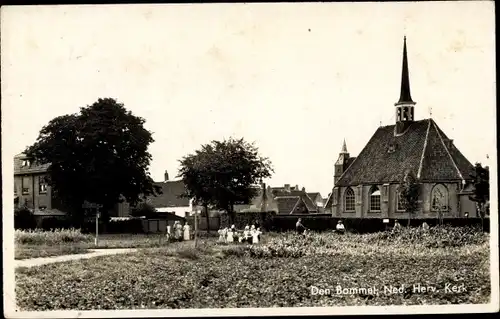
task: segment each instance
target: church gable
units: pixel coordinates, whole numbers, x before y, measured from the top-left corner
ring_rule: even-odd
[[[474,167],[471,163],[460,151],[453,143],[453,140],[450,140],[434,121],[433,121],[437,130],[444,141],[451,141],[446,146],[457,168],[465,180],[471,180],[471,174],[474,174]]]
[[[457,166],[451,154],[448,150],[448,147],[450,143],[449,139],[445,138],[439,131],[434,121],[430,120],[430,124],[421,166],[419,178],[423,181],[427,181],[462,180],[462,175]]]

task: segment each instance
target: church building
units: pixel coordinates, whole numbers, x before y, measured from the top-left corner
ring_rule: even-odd
[[[357,157],[351,157],[347,150],[345,140],[334,168],[334,186],[325,206],[326,212],[331,212],[332,216],[346,218],[352,217],[361,218],[382,218],[405,219],[409,217],[403,207],[399,187],[406,174],[411,173],[420,182],[420,195],[418,212],[412,218],[461,217],[465,216],[476,217],[475,203],[469,199],[473,189],[471,174],[474,168],[433,119],[415,120],[415,103],[411,98],[407,54],[406,37],[404,38],[401,88],[399,101],[395,105],[396,124],[379,127]]]

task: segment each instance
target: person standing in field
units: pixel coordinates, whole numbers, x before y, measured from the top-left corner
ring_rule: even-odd
[[[259,243],[260,233],[260,228],[257,228],[256,230],[255,228],[252,234],[252,244],[257,244]]]
[[[219,227],[218,234],[219,234],[219,238],[218,240],[219,242],[223,242],[225,239],[223,234],[223,230],[222,227]]]
[[[305,236],[306,228],[302,223],[302,219],[300,217],[297,221],[296,225],[296,229],[297,233],[303,236]]]
[[[424,221],[422,225],[422,228],[424,232],[430,231],[429,230],[429,225]]]
[[[234,236],[233,230],[234,229],[230,228],[227,233],[227,241],[228,243],[232,243],[234,242],[234,238],[233,234]]]
[[[344,234],[345,232],[345,228],[343,222],[340,220],[339,220],[336,226],[336,232],[338,232],[340,234]]]
[[[393,227],[393,232],[396,232],[402,229],[402,227],[399,223],[398,220],[395,220],[394,229]]]

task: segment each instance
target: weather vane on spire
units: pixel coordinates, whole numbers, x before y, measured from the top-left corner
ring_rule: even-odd
[[[432,107],[429,107],[429,114],[432,119]]]

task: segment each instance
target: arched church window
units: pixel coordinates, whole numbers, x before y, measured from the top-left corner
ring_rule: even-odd
[[[397,202],[397,211],[404,211],[405,209],[404,202],[405,204],[405,198],[401,189],[398,189],[397,192],[397,198],[396,196]]]
[[[403,108],[403,121],[407,121],[408,119],[408,110],[405,106],[405,108]]]
[[[349,187],[345,192],[345,211],[354,211],[355,209],[355,195],[353,189]]]
[[[370,194],[370,211],[372,211],[376,212],[381,210],[381,194],[380,190],[377,186],[373,186],[371,189]]]
[[[443,185],[442,184],[438,184],[433,187],[433,188],[431,192],[431,206],[433,211],[439,211],[437,210],[446,211],[448,210],[448,192],[447,188]]]

